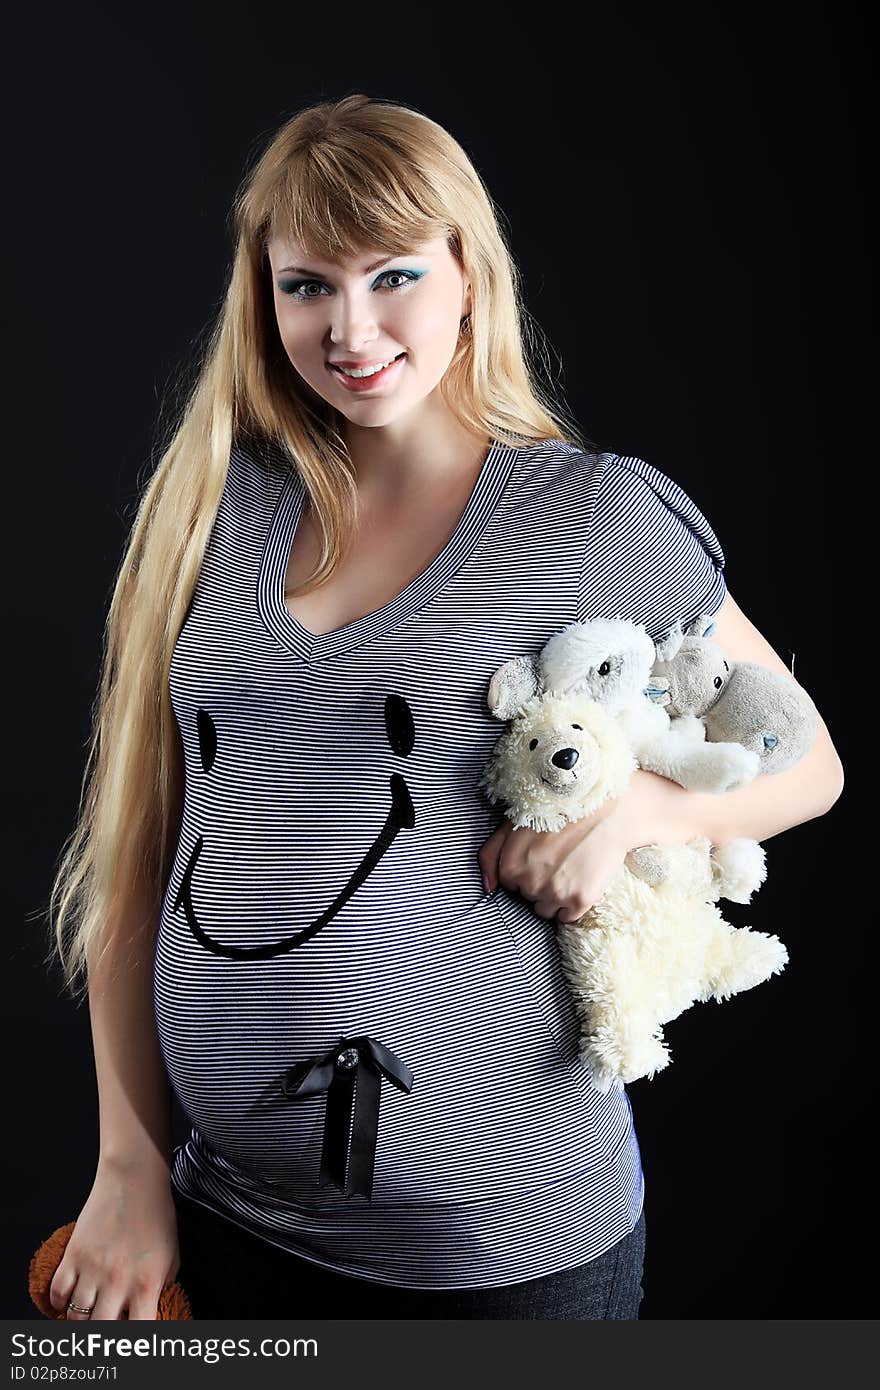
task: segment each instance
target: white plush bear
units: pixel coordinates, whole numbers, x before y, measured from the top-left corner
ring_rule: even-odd
[[[642,859],[639,875],[630,870],[631,855],[598,902],[578,923],[556,923],[564,970],[582,1025],[580,1055],[602,1092],[665,1069],[671,1059],[661,1028],[698,1000],[723,1000],[780,972],[789,956],[778,938],[727,924],[714,904],[724,885],[724,868],[713,864],[708,840],[699,837],[685,846],[658,846],[637,852]],[[528,693],[519,702],[514,693],[517,662],[505,664],[490,683],[489,708],[498,718],[511,721],[495,748],[480,783],[493,803],[500,803],[513,826],[547,831],[592,814],[605,800],[622,795],[637,764],[621,722],[586,694]],[[764,877],[763,851],[752,840],[744,857],[733,856],[740,891],[751,892]],[[659,867],[653,883],[651,869],[654,853]]]
[[[490,702],[498,706],[499,718],[506,718],[505,709],[517,709],[523,700],[544,690],[561,695],[578,691],[592,697],[620,723],[641,767],[695,791],[724,792],[744,786],[761,770],[759,756],[736,741],[705,743],[706,731],[700,719],[686,718],[671,721],[665,707],[668,702],[668,681],[651,673],[658,654],[645,626],[619,618],[596,618],[589,622],[573,623],[553,634],[536,658],[520,656],[504,663],[495,674]]]
[[[672,667],[661,665],[661,655],[669,659],[680,650],[675,628],[666,647],[655,646],[644,625],[617,618],[573,623],[553,634],[535,659],[520,656],[503,664],[492,679],[488,704],[503,719],[529,696],[544,691],[587,694],[613,715],[626,735],[639,767],[663,776],[689,789],[720,793],[746,785],[763,769],[758,747],[746,747],[736,736],[736,725],[730,723],[727,736],[716,734],[708,744],[706,722],[690,711],[679,710],[671,703],[680,681],[671,681]],[[712,851],[716,895],[745,904],[763,879],[764,853],[755,840],[738,839]],[[630,868],[656,885],[663,875],[663,850],[650,855],[638,850],[629,859]],[[708,640],[702,645],[713,650],[726,667],[723,656]],[[700,676],[710,678],[711,655]],[[761,712],[769,720],[771,710]],[[767,678],[775,673],[760,671]]]

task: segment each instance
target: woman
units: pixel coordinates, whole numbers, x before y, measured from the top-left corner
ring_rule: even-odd
[[[596,901],[630,848],[654,841],[770,835],[824,812],[840,794],[841,766],[823,724],[811,754],[792,770],[721,798],[691,793],[644,772],[620,801],[554,835],[512,830],[492,812],[475,785],[498,732],[484,702],[490,674],[508,656],[537,650],[566,621],[618,614],[644,623],[653,637],[702,611],[716,614],[718,640],[732,657],[786,668],[725,591],[722,550],[706,518],[672,481],[642,460],[595,452],[544,396],[525,364],[517,274],[481,180],[455,140],[418,111],[356,95],[301,112],[277,132],[236,201],[236,250],[225,304],[190,401],[145,494],[113,595],[87,802],[54,884],[55,940],[69,979],[87,978],[100,1100],[100,1156],[95,1180],[50,1293],[70,1319],[154,1318],[160,1288],[179,1276],[197,1316],[637,1318],[644,1246],[643,1173],[626,1092],[598,1095],[577,1059],[577,1021],[563,980],[551,920],[572,921]],[[193,1130],[171,1154],[168,1077]]]

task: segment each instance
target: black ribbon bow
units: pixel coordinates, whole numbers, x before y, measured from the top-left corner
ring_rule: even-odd
[[[371,1036],[341,1038],[327,1055],[298,1062],[286,1072],[282,1080],[283,1093],[297,1102],[327,1091],[327,1098],[319,1186],[333,1185],[346,1195],[361,1195],[371,1199],[378,1126],[381,1080],[383,1075],[396,1087],[408,1094],[414,1083],[413,1073],[397,1056]]]

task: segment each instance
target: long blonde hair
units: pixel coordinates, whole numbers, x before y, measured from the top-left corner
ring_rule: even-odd
[[[193,593],[224,486],[233,440],[272,440],[301,475],[324,544],[318,567],[295,592],[302,595],[330,579],[348,548],[357,514],[357,489],[338,411],[306,394],[284,351],[275,316],[267,243],[276,233],[294,238],[308,257],[340,258],[374,247],[391,254],[443,235],[471,283],[472,309],[439,390],[461,423],[475,434],[515,446],[543,439],[566,439],[589,449],[577,426],[544,390],[525,359],[523,336],[547,365],[547,355],[521,298],[519,276],[488,193],[465,151],[445,129],[411,107],[356,94],[302,110],[280,128],[240,185],[234,205],[234,253],[225,297],[188,396],[139,503],[115,582],[105,625],[101,675],[75,828],[63,847],[49,900],[50,954],[59,958],[68,991],[86,993],[95,950],[107,947],[114,931],[113,909],[136,880],[143,886],[154,931],[176,846],[182,793],[182,750],[168,688],[170,659]]]

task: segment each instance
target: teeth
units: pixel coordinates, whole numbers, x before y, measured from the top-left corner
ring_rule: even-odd
[[[356,378],[362,378],[370,376],[382,370],[397,359],[393,358],[386,362],[373,367],[358,369],[351,369],[343,367],[339,367],[336,369],[348,376]]]

